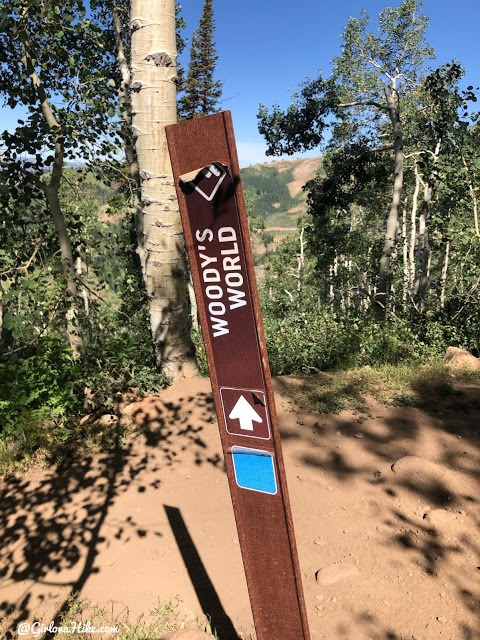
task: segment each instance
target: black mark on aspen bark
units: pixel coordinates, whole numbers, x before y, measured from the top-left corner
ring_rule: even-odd
[[[139,92],[142,87],[142,83],[140,81],[136,81],[132,83],[131,88],[133,91],[138,92]]]
[[[142,204],[145,206],[151,205],[152,204],[156,204],[160,205],[164,204],[160,201],[155,199],[148,196],[144,196],[142,199]]]
[[[150,54],[145,57],[146,62],[153,60],[156,66],[166,67],[170,67],[173,63],[172,58],[165,52],[158,52],[156,53]]]

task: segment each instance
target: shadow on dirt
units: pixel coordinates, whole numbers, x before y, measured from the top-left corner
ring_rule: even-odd
[[[203,563],[181,513],[179,509],[175,507],[164,505],[167,516],[184,563],[204,614],[210,619],[213,632],[217,634],[222,640],[240,640],[230,619],[224,609],[213,584]]]
[[[100,570],[96,563],[99,545],[108,537],[126,541],[132,537],[161,536],[161,531],[146,530],[137,524],[133,513],[127,515],[123,521],[105,530],[105,521],[112,506],[120,495],[133,486],[140,493],[157,490],[161,486],[161,469],[175,464],[181,453],[187,451],[197,465],[209,464],[223,471],[223,462],[218,454],[212,456],[203,437],[207,425],[214,422],[213,401],[209,393],[179,398],[178,404],[162,402],[160,398],[146,399],[133,406],[132,420],[136,428],[126,445],[118,435],[111,450],[101,455],[78,455],[64,461],[62,467],[46,472],[38,471],[28,478],[11,475],[3,478],[0,485],[0,538],[2,542],[2,560],[0,566],[0,586],[15,594],[14,598],[0,598],[0,632],[2,639],[14,638],[19,622],[33,622],[39,606],[54,592],[64,600],[52,618],[57,625],[68,608],[70,595],[81,593],[89,577]],[[147,465],[150,471],[158,471],[158,478],[147,485],[141,480]],[[63,581],[56,578],[61,573],[63,577],[68,572],[71,580]],[[205,612],[213,617],[216,610]]]
[[[435,389],[428,385],[415,388],[417,406],[385,406],[368,397],[365,414],[349,412],[337,416],[311,412],[300,428],[281,429],[283,439],[302,441],[306,446],[299,460],[333,480],[347,484],[361,478],[369,484],[381,487],[386,495],[392,498],[391,506],[374,516],[389,533],[384,544],[392,548],[402,548],[409,561],[419,564],[426,576],[455,585],[459,600],[468,611],[478,617],[480,612],[478,582],[480,559],[480,549],[474,541],[478,537],[480,522],[472,511],[478,510],[480,469],[480,385],[456,383],[454,389]],[[452,536],[439,533],[425,518],[421,523],[394,504],[402,492],[407,492],[428,510],[440,509],[462,518],[468,513],[469,529]],[[300,383],[296,380],[291,384],[287,378],[276,379],[277,390],[294,404],[314,383],[315,375]],[[400,639],[393,631],[382,630],[377,621],[369,620],[357,620],[374,640]],[[393,473],[390,466],[406,456],[415,456],[420,459],[418,473]],[[480,637],[480,621],[474,626],[458,621],[459,639],[470,640]],[[422,458],[433,456],[435,474],[422,468]],[[455,564],[458,559],[469,566],[468,573],[457,571]],[[364,448],[365,455],[355,459],[352,446]],[[429,444],[426,451],[424,439],[428,431]],[[338,433],[337,440],[331,437],[333,431]],[[341,445],[351,438],[349,447]]]

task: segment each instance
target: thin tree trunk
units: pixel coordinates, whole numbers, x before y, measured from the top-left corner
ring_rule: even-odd
[[[296,308],[297,312],[300,312],[301,306],[301,300],[303,288],[304,262],[304,235],[305,227],[302,227],[300,235],[300,252],[298,256],[297,282],[297,287]]]
[[[88,292],[85,286],[81,285],[81,295],[84,305],[85,314],[91,325],[90,310],[89,297]],[[77,256],[75,264],[75,272],[81,281],[83,277],[83,266],[81,257]]]
[[[403,252],[403,278],[402,299],[403,305],[405,310],[407,300],[409,275],[408,254],[407,226],[407,214],[406,209],[408,201],[406,197],[402,215],[402,230]]]
[[[413,287],[415,276],[415,255],[416,233],[416,225],[418,205],[418,198],[421,180],[418,171],[417,163],[415,159],[414,169],[415,173],[415,187],[412,200],[411,219],[411,231],[409,253],[409,289],[411,294],[413,294]]]
[[[432,181],[436,174],[434,169],[431,183],[425,183],[424,192],[424,197],[420,207],[419,224],[419,231],[415,271],[415,279],[413,287],[413,295],[417,298],[422,310],[424,306],[424,297],[427,292],[429,285],[429,266],[431,258],[431,252],[429,242],[427,222],[429,210],[429,206],[433,195],[433,186]],[[434,155],[434,163],[436,163],[440,151],[441,141],[438,141]]]
[[[478,212],[478,204],[474,186],[471,179],[470,172],[463,153],[461,153],[462,159],[463,164],[466,170],[467,176],[470,195],[472,200],[473,208],[473,212],[475,232],[477,237],[480,237],[480,232]]]
[[[66,314],[66,335],[75,359],[81,356],[83,352],[83,344],[77,321],[77,289],[75,279],[72,249],[64,216],[59,201],[59,192],[63,171],[64,153],[63,132],[59,123],[56,119],[39,76],[36,71],[30,54],[27,29],[24,25],[22,44],[22,63],[38,98],[44,119],[55,141],[54,159],[50,181],[48,185],[40,180],[37,181],[37,186],[42,189],[45,194],[55,227],[60,248],[61,258],[64,276],[67,282],[68,308]]]
[[[403,146],[403,134],[399,111],[396,106],[394,94],[395,88],[386,87],[385,93],[389,116],[391,121],[393,133],[393,146],[395,155],[393,193],[389,214],[387,219],[384,243],[380,260],[378,285],[374,300],[376,313],[383,318],[387,309],[391,275],[391,258],[395,245],[399,209],[403,186],[404,161]]]
[[[119,105],[123,121],[123,135],[125,154],[133,184],[132,193],[132,201],[134,209],[134,219],[137,244],[136,250],[140,263],[143,276],[145,281],[145,261],[143,213],[140,196],[140,176],[138,163],[132,138],[132,122],[130,106],[129,90],[131,82],[131,75],[124,48],[122,25],[118,9],[113,3],[112,11],[116,48],[116,60],[122,78],[118,90]]]
[[[78,297],[74,271],[74,263],[72,249],[68,233],[64,216],[61,210],[58,194],[59,184],[53,182],[53,176],[50,185],[45,188],[46,197],[55,227],[60,248],[60,252],[64,276],[67,282],[68,302],[68,306],[66,314],[66,335],[75,359],[79,357],[83,354],[83,342],[79,331],[78,324],[77,299]]]
[[[334,272],[334,268],[333,264],[329,266],[329,290],[328,294],[329,298],[331,311],[333,312],[334,308],[334,286],[333,282]]]
[[[190,313],[192,325],[193,329],[197,331],[199,330],[198,307],[194,290],[193,280],[190,272],[189,274],[188,289],[189,300],[190,304]]]
[[[178,206],[164,129],[165,125],[176,123],[176,57],[175,0],[131,0],[131,40],[132,120],[136,151],[140,171],[145,243],[145,272],[149,302],[152,336],[156,348],[157,362],[163,373],[173,378],[198,374],[190,332],[190,324],[188,312],[185,250]]]
[[[441,289],[440,304],[442,310],[445,306],[446,294],[447,274],[449,262],[450,244],[450,240],[448,240],[446,244],[443,265],[442,269],[441,282]]]

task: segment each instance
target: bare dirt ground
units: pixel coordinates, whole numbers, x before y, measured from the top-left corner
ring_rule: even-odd
[[[311,414],[294,408],[288,396],[302,381],[289,376],[275,379],[278,412],[311,633],[315,640],[474,640],[480,638],[479,478],[480,386],[467,385],[462,388],[466,409],[434,398],[425,409],[387,406],[371,401],[371,418],[364,419],[347,411],[337,415]],[[179,608],[192,617],[208,614],[221,639],[248,638],[253,626],[208,379],[195,379],[170,387],[158,398],[141,401],[132,414],[139,428],[113,451],[102,455],[78,457],[61,470],[32,470],[22,476],[0,480],[0,537],[3,557],[0,566],[0,618],[4,615],[2,637],[10,637],[20,621],[51,621],[73,592],[116,613],[128,609],[132,617],[145,613],[158,602],[178,597]]]

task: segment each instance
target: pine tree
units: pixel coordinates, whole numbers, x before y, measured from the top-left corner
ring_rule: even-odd
[[[184,118],[193,118],[203,116],[218,111],[218,104],[222,91],[221,81],[214,81],[215,64],[218,58],[213,37],[215,26],[213,11],[212,0],[205,0],[202,13],[198,27],[193,34],[189,67],[184,89],[185,93],[179,101],[179,117]]]

